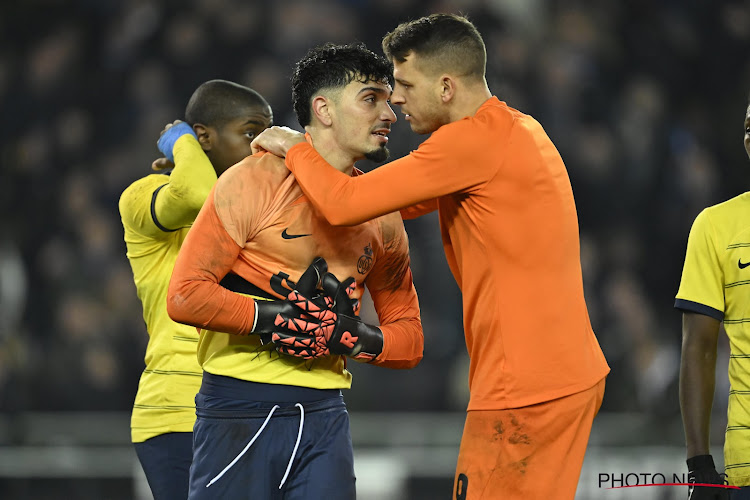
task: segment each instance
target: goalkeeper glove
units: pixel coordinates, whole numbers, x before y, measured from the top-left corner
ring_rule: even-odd
[[[178,120],[173,125],[168,125],[161,134],[157,144],[159,151],[170,161],[174,163],[173,149],[176,142],[179,138],[186,134],[191,135],[197,139],[197,136],[190,125],[184,122]]]
[[[266,334],[277,332],[293,333],[310,331],[321,323],[316,318],[305,314],[300,308],[296,307],[294,302],[288,299],[269,301],[255,300],[255,316],[251,333],[261,334],[261,339],[265,342],[271,339]],[[327,265],[324,259],[316,257],[294,286],[296,291],[290,292],[289,297],[296,297],[299,293],[312,297],[321,278],[327,272]],[[328,307],[325,299],[318,297],[310,301],[320,307]]]
[[[699,455],[687,459],[687,464],[689,472],[688,476],[689,488],[688,500],[729,500],[729,493],[728,489],[720,487],[698,486],[702,484],[721,485],[726,484],[725,475],[717,472],[713,459],[711,455]]]
[[[379,328],[362,322],[354,312],[355,305],[348,296],[356,286],[354,278],[349,278],[342,283],[331,273],[327,273],[323,276],[321,284],[328,304],[332,301],[330,308],[321,307],[320,299],[309,299],[298,290],[291,292],[289,299],[307,315],[316,318],[320,323],[307,323],[311,328],[305,331],[306,335],[290,335],[280,332],[274,333],[273,338],[279,352],[305,358],[315,358],[331,354],[348,356],[357,360],[372,361],[383,351],[383,334]]]

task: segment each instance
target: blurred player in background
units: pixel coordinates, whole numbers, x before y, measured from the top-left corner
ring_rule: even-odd
[[[570,182],[562,158],[538,122],[491,96],[485,79],[486,52],[483,40],[473,24],[460,15],[436,14],[400,25],[383,39],[383,49],[394,65],[395,88],[390,102],[400,106],[415,133],[433,134],[413,153],[361,176],[349,177],[336,170],[297,131],[276,127],[265,131],[254,142],[254,148],[281,154],[311,203],[334,225],[349,226],[399,209],[407,217],[438,209],[447,260],[463,294],[464,328],[470,359],[470,401],[457,464],[453,498],[465,500],[490,499],[574,499],[575,493],[593,420],[601,404],[608,367],[590,324],[583,292],[577,214]]]
[[[423,335],[416,292],[413,285],[406,234],[399,213],[384,214],[378,219],[344,228],[332,227],[311,205],[280,157],[264,153],[242,160],[219,179],[186,239],[175,266],[168,293],[168,312],[173,319],[202,328],[198,349],[204,380],[196,399],[196,418],[189,498],[350,500],[356,497],[349,420],[341,390],[350,388],[352,376],[346,369],[347,358],[393,368],[412,368],[422,359]],[[325,45],[312,50],[296,65],[293,77],[294,108],[301,125],[306,127],[320,154],[345,175],[360,175],[353,163],[365,158],[380,162],[387,158],[387,136],[396,117],[388,102],[391,92],[391,64],[360,45]],[[354,313],[349,298],[360,299],[366,285],[372,297],[381,326],[364,325]],[[285,302],[277,298],[296,299],[310,315],[290,320]],[[314,302],[312,294],[319,280],[331,302]],[[263,344],[265,334],[272,334],[275,344]]]
[[[750,499],[750,365],[750,191],[725,202],[705,209],[696,218],[690,232],[681,281],[674,306],[682,311],[682,353],[680,375],[680,402],[686,438],[689,481],[700,484],[724,484],[724,477],[717,472],[710,450],[709,430],[715,383],[717,342],[722,320],[729,339],[731,350],[728,371],[731,388],[728,407],[728,422],[725,435],[724,462],[728,484],[743,487],[730,493],[732,500]],[[720,488],[690,486],[689,500],[729,499],[729,491]],[[750,158],[750,104],[744,122],[744,146]]]
[[[252,139],[272,123],[272,111],[265,99],[252,89],[228,81],[212,80],[199,86],[190,99],[185,112],[185,121],[167,125],[158,142],[159,149],[167,158],[154,161],[154,170],[174,165],[171,175],[151,174],[136,181],[123,192],[119,204],[127,250],[149,335],[145,359],[146,366],[140,380],[131,420],[132,439],[155,500],[187,499],[189,470],[192,457],[192,432],[195,419],[194,399],[199,387],[202,373],[196,358],[198,335],[195,328],[173,322],[167,315],[166,306],[167,287],[180,246],[218,176],[230,166],[248,156]],[[202,162],[192,161],[197,156],[211,160]]]

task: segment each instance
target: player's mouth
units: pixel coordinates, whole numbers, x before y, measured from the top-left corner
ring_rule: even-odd
[[[384,128],[375,129],[372,133],[372,135],[376,136],[378,140],[384,143],[388,143],[388,135],[390,132],[390,128]]]

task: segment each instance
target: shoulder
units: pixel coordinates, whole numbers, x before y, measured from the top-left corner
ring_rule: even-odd
[[[398,241],[406,241],[406,234],[401,216],[399,212],[393,212],[377,218],[376,220],[378,224],[383,240],[384,245],[388,246],[388,244]]]
[[[219,178],[217,185],[217,190],[226,190],[233,191],[245,189],[251,186],[256,188],[263,187],[275,188],[282,184],[291,174],[285,165],[284,159],[269,153],[260,153],[248,157],[226,170]]]
[[[475,148],[479,142],[486,146],[488,139],[494,142],[502,141],[507,137],[517,121],[532,118],[508,106],[493,96],[482,104],[475,114],[445,125],[436,130],[425,143],[431,140],[448,144],[452,148],[465,149]]]
[[[722,233],[737,234],[739,231],[744,233],[750,231],[747,221],[750,217],[750,192],[747,192],[725,201],[708,207],[702,210],[696,217],[693,223],[692,231],[705,230],[703,231],[711,230],[718,233]]]
[[[750,192],[746,192],[720,203],[708,207],[703,210],[702,213],[707,213],[711,215],[722,215],[728,213],[735,213],[739,211],[750,211]]]
[[[169,183],[169,176],[165,174],[150,174],[135,181],[128,186],[123,192],[120,197],[119,204],[120,211],[126,210],[142,200],[147,200],[149,204],[155,190],[161,186]]]

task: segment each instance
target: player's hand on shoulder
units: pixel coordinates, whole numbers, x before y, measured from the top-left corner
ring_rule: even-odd
[[[265,151],[280,157],[285,157],[289,149],[296,144],[305,141],[305,134],[284,126],[273,126],[260,133],[251,143],[252,154]]]

